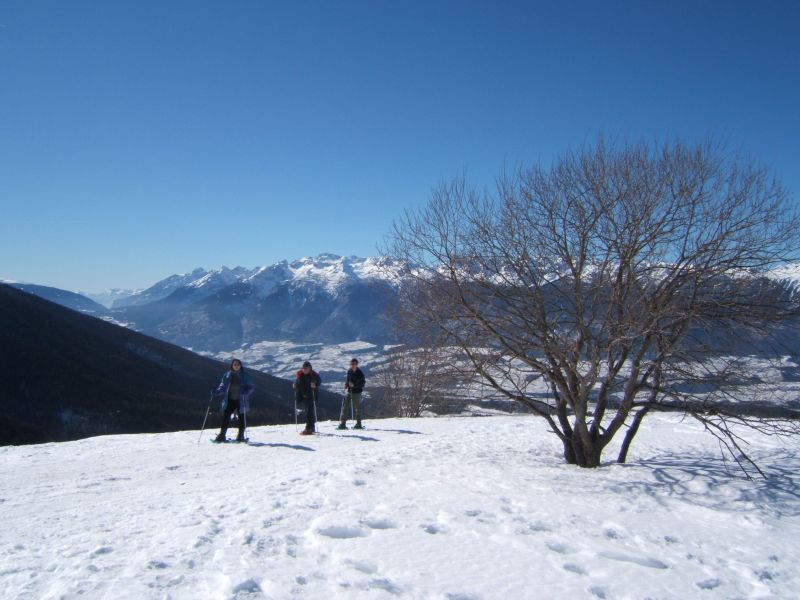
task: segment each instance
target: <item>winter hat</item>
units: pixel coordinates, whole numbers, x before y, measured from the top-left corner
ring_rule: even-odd
[[[312,366],[310,362],[309,361],[305,361],[302,366],[303,366],[303,368],[309,367],[307,368],[312,368]]]

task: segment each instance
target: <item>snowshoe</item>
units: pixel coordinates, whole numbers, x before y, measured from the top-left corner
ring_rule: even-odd
[[[364,429],[363,425],[359,422],[352,428],[355,429],[362,430]]]
[[[346,425],[343,423],[341,423],[337,428],[337,430],[346,430],[348,429]]]
[[[314,430],[310,430],[306,429],[302,431],[298,434],[305,436],[312,435],[316,434]]]

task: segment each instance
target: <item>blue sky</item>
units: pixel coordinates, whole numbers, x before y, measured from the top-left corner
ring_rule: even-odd
[[[147,0],[104,1],[0,1],[0,277],[93,292],[112,287],[143,287],[171,274],[199,267],[254,266],[326,252],[370,256],[404,208],[423,204],[436,184],[464,171],[476,185],[490,185],[501,166],[548,162],[561,151],[604,134],[622,139],[697,139],[711,132],[771,168],[797,196],[800,192],[800,2],[608,1],[599,2],[411,1],[312,2]]]

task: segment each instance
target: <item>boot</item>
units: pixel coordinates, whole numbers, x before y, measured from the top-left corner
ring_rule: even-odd
[[[243,432],[241,431],[240,431],[237,436],[236,441],[238,442],[242,442],[246,441],[246,439]]]
[[[314,435],[315,431],[312,429],[305,429],[299,433],[302,435],[306,436],[309,435]]]
[[[214,438],[213,442],[216,443],[222,443],[226,442],[226,438],[224,434],[220,433]]]
[[[341,422],[337,428],[339,430],[347,430],[347,426],[346,426],[345,422]]]
[[[364,429],[364,428],[361,423],[361,421],[358,421],[354,427],[352,428],[357,429]]]

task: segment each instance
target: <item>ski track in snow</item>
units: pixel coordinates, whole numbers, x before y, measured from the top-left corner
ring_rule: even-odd
[[[658,414],[646,419],[631,450],[630,463],[588,471],[563,464],[559,443],[542,420],[531,416],[368,421],[366,431],[335,431],[335,423],[320,423],[321,436],[300,438],[292,425],[251,428],[249,445],[210,445],[211,430],[198,445],[198,431],[101,437],[66,443],[0,448],[0,598],[99,598],[250,599],[414,598],[443,600],[585,598],[796,598],[800,583],[797,540],[800,536],[800,453],[797,446],[761,437],[751,446],[769,479],[750,482],[721,460],[715,443],[695,425]]]

